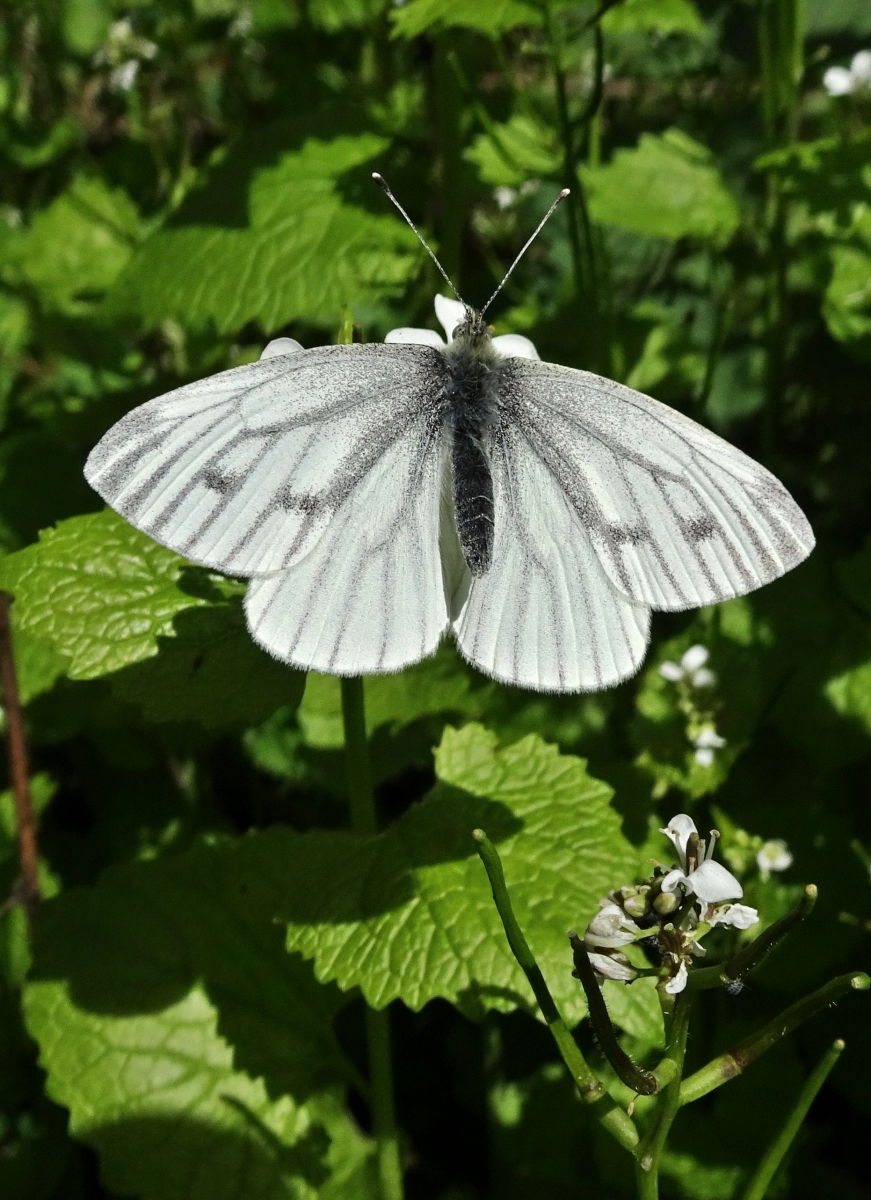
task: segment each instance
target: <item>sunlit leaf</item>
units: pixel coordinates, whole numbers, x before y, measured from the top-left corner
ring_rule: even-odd
[[[534,5],[523,0],[483,0],[479,3],[470,4],[465,0],[410,0],[410,2],[396,9],[392,15],[395,34],[407,38],[416,37],[426,31],[458,26],[472,29],[493,37],[518,25],[538,25],[541,20],[540,12]]]

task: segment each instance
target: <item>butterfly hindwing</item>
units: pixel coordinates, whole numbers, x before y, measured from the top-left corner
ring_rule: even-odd
[[[494,493],[495,533],[491,565],[486,574],[470,581],[464,602],[452,621],[461,653],[480,669],[502,681],[546,691],[584,691],[605,688],[634,673],[642,662],[649,635],[649,608],[626,600],[613,586],[599,564],[588,535],[557,480],[520,431],[506,420],[491,438],[490,457]]]

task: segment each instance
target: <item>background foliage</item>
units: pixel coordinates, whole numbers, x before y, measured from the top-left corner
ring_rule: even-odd
[[[786,0],[623,0],[591,28],[591,4],[528,0],[6,0],[0,12],[0,585],[15,594],[15,642],[31,745],[46,901],[31,955],[19,909],[6,910],[0,933],[0,1193],[5,1199],[332,1200],[374,1196],[361,1003],[392,1004],[398,1098],[411,1200],[527,1200],[631,1195],[613,1152],[586,1123],[505,945],[468,832],[483,823],[499,843],[520,917],[557,998],[575,1022],[585,1012],[563,932],[590,919],[598,897],[666,852],[654,830],[680,809],[723,830],[726,858],[769,923],[813,880],[822,892],[814,922],[738,998],[708,992],[689,1055],[721,1046],[784,1005],[786,993],[868,963],[871,727],[871,547],[868,518],[871,441],[871,86],[829,96],[822,75],[871,43],[871,14],[864,0],[805,0],[804,27],[790,34]],[[402,675],[366,681],[369,729],[385,832],[369,838],[349,833],[338,682],[300,676],[268,659],[246,638],[238,584],[187,564],[103,510],[80,473],[90,446],[128,408],[184,382],[257,357],[268,335],[291,334],[308,346],[333,340],[346,303],[371,341],[398,324],[434,324],[435,272],[368,178],[377,166],[428,233],[466,297],[482,303],[561,185],[574,190],[506,287],[495,328],[531,335],[544,358],[609,373],[674,405],[764,459],[809,513],[820,543],[810,562],[762,592],[700,613],[656,617],[649,661],[637,678],[603,695],[555,699],[498,686],[463,665],[450,647]],[[668,1194],[693,1200],[729,1200],[783,1117],[807,1067],[835,1034],[849,1047],[815,1109],[778,1195],[864,1197],[871,1048],[861,1004],[845,1004],[681,1118],[665,1168]],[[627,1047],[641,1061],[662,1036],[653,996],[640,985],[607,993]],[[656,670],[697,642],[709,648],[716,685],[684,693]],[[11,794],[0,795],[0,886],[11,892],[18,870]],[[754,853],[770,837],[786,838],[795,860],[786,874],[764,877]],[[697,762],[689,736],[706,719],[727,739],[710,766]]]

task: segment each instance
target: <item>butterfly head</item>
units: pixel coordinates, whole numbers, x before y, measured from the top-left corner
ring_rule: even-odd
[[[475,349],[488,345],[491,341],[491,330],[481,313],[465,305],[463,319],[455,328],[453,332],[454,341],[461,342]]]

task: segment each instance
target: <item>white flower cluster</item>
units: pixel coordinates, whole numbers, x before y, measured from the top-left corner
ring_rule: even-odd
[[[133,87],[139,71],[141,61],[153,59],[158,49],[156,44],[136,33],[129,19],[125,17],[111,25],[104,45],[94,56],[95,65],[108,65],[112,67],[109,77],[110,87],[116,91],[128,91]]]
[[[695,761],[704,767],[710,767],[715,759],[715,752],[726,744],[726,739],[719,734],[712,719],[700,720],[696,704],[691,697],[693,692],[711,688],[716,682],[716,675],[706,666],[709,656],[708,649],[699,643],[690,647],[681,658],[679,663],[669,660],[662,663],[659,668],[659,675],[678,686],[685,694],[684,709],[690,718],[688,736],[695,748],[694,755]]]
[[[712,859],[719,833],[712,831],[708,843],[699,838],[695,824],[687,814],[677,814],[661,832],[673,842],[680,863],[676,868],[658,867],[653,876],[640,886],[617,889],[600,902],[600,910],[587,927],[584,940],[591,962],[601,980],[608,978],[629,983],[640,974],[623,951],[632,943],[653,938],[662,966],[656,973],[667,979],[665,990],[673,995],[685,989],[691,960],[706,953],[699,940],[717,925],[746,930],[759,921],[757,910],[736,902],[744,896],[740,882],[721,864]]]
[[[871,90],[871,50],[861,50],[853,58],[849,68],[837,66],[829,68],[823,76],[823,85],[830,96],[842,96],[862,90]]]

